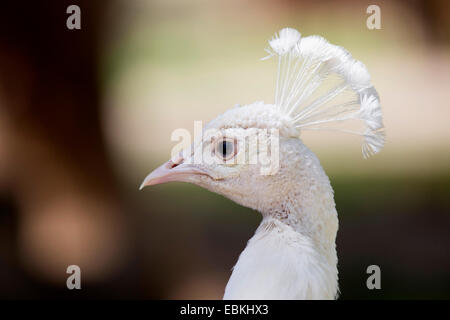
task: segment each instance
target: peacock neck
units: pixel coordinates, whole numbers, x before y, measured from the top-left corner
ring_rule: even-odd
[[[330,263],[334,262],[336,254],[335,246],[335,242],[338,226],[338,221],[331,186],[325,195],[324,190],[308,195],[308,201],[298,201],[299,199],[286,195],[286,200],[281,207],[272,209],[261,214],[263,218],[257,232],[263,232],[263,230],[270,229],[272,225],[282,226],[297,233],[303,237],[310,239],[313,245],[314,249],[323,255],[330,258]]]
[[[322,254],[330,257],[330,263],[333,263],[336,259],[335,241],[338,228],[338,220],[334,198],[334,193],[329,180],[316,156],[307,147],[303,145],[300,153],[301,157],[299,161],[301,165],[295,177],[286,174],[286,181],[284,189],[279,198],[269,204],[265,203],[257,209],[263,215],[262,227],[275,221],[280,223],[291,229],[301,235],[310,239],[318,251]]]
[[[329,180],[315,155],[303,145],[299,149],[298,145],[289,164],[294,165],[296,160],[299,165],[294,178],[291,172],[282,172],[287,168],[280,168],[279,177],[286,178],[282,184],[283,192],[279,192],[279,197],[258,203],[255,208],[262,213],[263,219],[255,234],[249,241],[246,248],[241,254],[228,284],[224,297],[230,299],[237,299],[255,297],[263,299],[332,299],[336,297],[338,288],[337,277],[337,258],[335,240],[338,227],[338,222],[333,193]]]
[[[262,212],[263,220],[254,235],[249,241],[246,248],[241,254],[228,283],[225,292],[224,299],[334,299],[337,295],[338,286],[337,279],[337,258],[335,246],[335,240],[337,228],[337,216],[334,203],[331,186],[325,182],[321,187],[317,186],[316,192],[312,192],[306,197],[311,201],[299,201],[306,198],[298,196],[298,192],[285,194],[285,201],[278,207]]]
[[[311,188],[316,191],[309,192],[302,188],[302,192],[308,192],[308,197],[301,197],[296,193],[286,195],[286,199],[282,206],[262,213],[263,219],[255,234],[256,238],[263,236],[272,232],[282,232],[286,234],[297,234],[297,239],[293,241],[299,241],[305,244],[301,249],[303,251],[302,255],[310,253],[320,256],[323,260],[324,264],[319,264],[315,267],[323,267],[323,272],[331,273],[331,278],[335,277],[337,282],[337,257],[335,241],[338,227],[337,213],[335,207],[332,189],[329,183],[324,183],[320,188]],[[291,237],[282,238],[286,245],[290,245]],[[305,259],[311,259],[311,257],[305,257]]]
[[[273,192],[266,197],[260,197],[257,202],[246,203],[261,213],[263,217],[262,222],[242,253],[234,268],[225,292],[224,299],[334,299],[337,293],[337,259],[335,241],[338,225],[337,214],[331,185],[317,157],[297,139],[283,142],[283,149],[284,160],[277,174],[277,184],[273,188]]]
[[[300,228],[294,226],[285,219],[269,215],[265,215],[260,225],[252,238],[248,241],[247,245],[238,260],[225,290],[224,299],[334,299],[337,295],[338,286],[337,279],[337,262],[335,246],[323,246],[306,233]]]

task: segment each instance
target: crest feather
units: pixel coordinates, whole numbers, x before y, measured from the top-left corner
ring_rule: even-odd
[[[377,92],[371,83],[370,73],[362,62],[354,59],[346,49],[329,43],[325,38],[315,35],[302,38],[299,32],[291,28],[284,28],[269,41],[269,46],[266,50],[269,54],[268,58],[278,56],[278,69],[275,94],[275,105],[279,112],[290,118],[296,129],[305,130],[333,130],[360,135],[364,138],[362,153],[365,158],[380,151],[384,145],[384,136],[381,109]],[[364,125],[365,129],[361,131],[352,131],[333,128],[327,125],[348,120],[360,120]]]

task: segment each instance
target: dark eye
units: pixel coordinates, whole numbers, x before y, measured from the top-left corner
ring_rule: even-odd
[[[230,159],[236,154],[235,149],[235,144],[233,140],[227,139],[222,139],[217,142],[216,147],[216,155],[220,157],[220,158],[224,160],[228,160]]]

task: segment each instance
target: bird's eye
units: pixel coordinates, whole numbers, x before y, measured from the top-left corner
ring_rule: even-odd
[[[215,151],[216,155],[221,159],[226,161],[234,157],[236,153],[237,149],[235,145],[235,141],[225,138],[217,141]]]

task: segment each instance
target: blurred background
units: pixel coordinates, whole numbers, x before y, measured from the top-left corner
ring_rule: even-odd
[[[345,48],[367,65],[382,101],[387,137],[383,152],[363,161],[358,137],[309,131],[301,137],[318,156],[333,184],[340,223],[337,244],[339,263],[341,299],[361,299],[450,298],[450,25],[448,1],[302,1],[288,0],[166,1],[160,0],[56,1],[3,2],[0,12],[0,298],[105,298],[220,299],[235,261],[260,222],[260,214],[193,185],[177,183],[137,190],[142,180],[151,170],[170,157],[172,131],[180,127],[193,131],[193,120],[208,121],[237,103],[245,104],[260,100],[273,102],[276,66],[273,60],[260,61],[268,41],[276,31],[287,26],[297,28],[304,35],[318,34]],[[82,291],[66,289],[66,268],[73,263],[81,267]],[[381,290],[366,289],[366,267],[372,264],[381,266]],[[81,30],[66,29],[67,7],[73,3],[81,7]],[[368,30],[366,8],[372,3],[381,7],[381,30]]]

